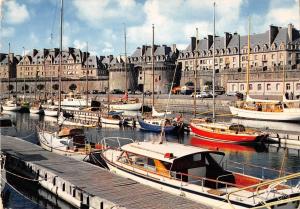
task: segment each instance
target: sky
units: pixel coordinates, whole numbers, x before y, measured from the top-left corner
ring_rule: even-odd
[[[126,25],[127,41],[127,52],[130,56],[138,46],[152,43],[152,23],[155,27],[155,44],[175,45],[180,49],[184,49],[188,46],[191,36],[195,36],[197,27],[199,30],[199,39],[213,33],[213,0],[64,0],[63,43],[63,47],[75,47],[85,51],[88,49],[94,55],[124,55],[124,29]],[[7,53],[9,42],[13,53],[22,55],[34,49],[59,47],[60,21],[60,0],[0,0],[1,10],[0,52]],[[286,27],[290,22],[299,28],[299,5],[298,0],[216,0],[216,35],[222,36],[225,32],[238,33],[242,35],[247,34],[248,16],[251,16],[251,33],[261,33],[267,31],[270,24]]]

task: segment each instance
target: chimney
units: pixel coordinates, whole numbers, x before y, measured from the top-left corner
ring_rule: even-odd
[[[228,48],[227,47],[229,43],[232,38],[232,34],[227,32],[225,32],[224,43],[224,48]]]
[[[207,50],[209,50],[213,43],[213,35],[208,35],[207,38]]]
[[[14,62],[14,53],[9,53],[9,55],[8,56],[10,57],[8,57],[11,64],[12,63]]]
[[[277,26],[270,25],[269,34],[269,43],[270,47],[271,45],[274,41],[279,31]]]
[[[288,25],[288,38],[289,42],[292,42],[293,40],[293,35],[294,27],[291,23],[289,24]]]
[[[37,49],[33,49],[33,52],[32,57],[34,57],[38,52],[38,50]]]
[[[176,44],[172,44],[172,52],[175,52],[173,53],[177,52],[177,49]]]
[[[194,51],[196,46],[196,37],[191,37],[191,44],[190,42],[191,46],[191,51]]]

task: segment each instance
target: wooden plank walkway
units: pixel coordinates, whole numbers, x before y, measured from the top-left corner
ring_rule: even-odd
[[[132,180],[120,177],[94,165],[84,162],[77,161],[71,158],[55,154],[44,150],[38,146],[23,140],[12,137],[1,136],[1,148],[2,152],[10,154],[17,157],[23,161],[39,166],[53,173],[59,177],[71,183],[87,193],[113,203],[120,207],[136,209],[149,208],[172,209],[181,208],[206,209],[211,208],[181,197],[173,195],[138,183]]]

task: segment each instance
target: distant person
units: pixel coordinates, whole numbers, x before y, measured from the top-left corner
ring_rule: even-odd
[[[285,94],[285,98],[288,99],[289,99],[289,95],[287,91]]]
[[[290,92],[290,98],[292,101],[294,96],[293,92]]]

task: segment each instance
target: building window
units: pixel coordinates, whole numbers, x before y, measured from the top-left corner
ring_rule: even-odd
[[[233,62],[236,62],[236,57],[234,57],[232,58]]]
[[[296,86],[296,90],[300,90],[300,83],[297,83]]]
[[[267,84],[267,91],[270,91],[271,89],[271,84]]]
[[[280,83],[277,83],[276,86],[276,91],[279,91],[280,85]]]
[[[275,54],[272,54],[271,57],[273,59],[275,59]]]
[[[234,92],[236,88],[236,85],[234,84],[232,84],[232,86],[231,90]]]
[[[257,86],[258,91],[261,91],[262,90],[262,86],[263,85],[259,84]]]
[[[253,85],[251,84],[249,84],[249,90],[252,90],[253,89]]]
[[[291,90],[291,87],[289,83],[287,84],[286,85],[286,90]]]
[[[240,90],[243,91],[244,89],[244,84],[241,84],[240,86]]]

